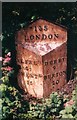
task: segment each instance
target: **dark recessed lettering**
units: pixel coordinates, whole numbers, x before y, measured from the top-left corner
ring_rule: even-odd
[[[54,64],[58,63],[57,62],[57,60],[54,60]]]
[[[36,35],[36,40],[40,39],[40,35]]]
[[[54,71],[56,68],[56,66],[53,66]]]
[[[64,74],[61,72],[58,74],[61,76]]]
[[[32,64],[32,61],[30,60],[27,62],[30,64]]]
[[[52,81],[52,84],[55,85],[55,83],[56,82]]]
[[[47,26],[44,26],[44,31],[47,31],[48,30]]]
[[[29,71],[31,71],[32,70],[30,66]]]
[[[37,76],[41,78],[43,76],[40,74]]]
[[[47,76],[44,76],[44,80],[48,79],[47,78]]]
[[[30,77],[33,78],[34,78],[33,74],[30,74]]]
[[[30,39],[26,36],[25,37],[25,41],[28,40]]]
[[[29,74],[26,73],[26,76],[29,80]]]
[[[61,61],[61,59],[58,59],[59,64]]]
[[[21,58],[21,63],[25,63],[24,62]]]
[[[45,40],[47,37],[45,34],[42,34],[42,40]]]
[[[32,85],[32,81],[30,81],[30,85]]]
[[[51,79],[51,75],[48,75],[48,79]]]
[[[64,74],[66,74],[66,71],[63,71]]]
[[[52,78],[55,77],[55,74],[52,74]]]
[[[56,80],[56,84],[60,83],[59,82],[59,80]]]
[[[54,34],[55,38],[58,38],[59,36],[59,34]]]
[[[64,63],[64,59],[66,58],[62,58],[62,59]]]
[[[33,40],[34,39],[34,35],[30,35],[30,40]]]
[[[26,66],[25,69],[26,70],[28,71],[28,69],[29,71],[28,66]]]
[[[44,65],[48,65],[48,62],[44,62]]]
[[[38,26],[39,31],[42,31],[42,27],[40,26]]]
[[[24,72],[21,72],[22,75],[24,75]]]
[[[34,65],[37,65],[37,61],[34,61]]]
[[[59,88],[57,90],[59,93]]]
[[[27,81],[28,86],[29,85],[29,81]]]
[[[53,63],[53,61],[50,61],[50,65],[54,64]]]
[[[38,27],[34,26],[34,29],[37,33],[37,28]]]
[[[58,73],[56,73],[56,77],[58,77]]]
[[[52,37],[52,34],[49,34],[48,37],[50,39],[52,39],[53,35]]]
[[[35,76],[35,79],[37,79],[37,74],[33,75]]]
[[[25,60],[25,64],[28,64],[28,60]]]

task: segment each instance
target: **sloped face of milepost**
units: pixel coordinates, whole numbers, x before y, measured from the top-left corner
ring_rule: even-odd
[[[67,77],[66,79],[67,60],[67,29],[62,26],[57,25],[42,19],[39,19],[34,22],[30,24],[27,28],[23,29],[22,29],[17,33],[15,42],[16,44],[16,52],[17,50],[16,59],[17,63],[20,67],[19,71],[17,76],[19,85],[25,92],[27,92],[33,96],[39,98],[45,97],[49,96],[52,92],[53,91],[59,90],[66,82]]]

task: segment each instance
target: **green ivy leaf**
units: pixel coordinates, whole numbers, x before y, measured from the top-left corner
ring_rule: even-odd
[[[9,49],[6,49],[5,52],[6,55],[9,51]]]
[[[37,16],[32,16],[31,18],[33,21],[36,17]]]
[[[0,99],[0,108],[2,108],[2,105],[3,101],[4,100]]]
[[[0,91],[4,92],[5,90],[6,92],[7,86],[5,84],[1,84],[0,87]]]
[[[74,118],[77,119],[77,114],[75,114]]]
[[[8,113],[10,111],[8,106],[3,106],[3,112],[6,113],[7,112]]]
[[[72,106],[69,106],[65,107],[65,110],[67,114],[70,113],[74,112],[73,111]]]
[[[65,110],[61,110],[60,113],[62,115],[66,113],[66,111]]]
[[[68,114],[68,118],[74,118],[72,114]]]
[[[6,84],[8,84],[9,80],[8,76],[4,76],[3,82]]]
[[[64,114],[63,113],[62,118],[75,118],[71,115],[73,114]]]

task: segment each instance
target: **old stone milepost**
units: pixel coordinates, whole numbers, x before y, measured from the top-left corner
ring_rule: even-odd
[[[54,91],[60,90],[66,83],[67,81],[67,29],[64,27],[50,22],[46,20],[41,19],[37,19],[36,21],[30,24],[27,28],[21,29],[21,30],[17,32],[16,39],[15,41],[17,54],[16,55],[16,59],[17,63],[20,67],[17,77],[19,85],[25,92],[27,92],[33,96],[39,98],[47,97],[48,96]]]

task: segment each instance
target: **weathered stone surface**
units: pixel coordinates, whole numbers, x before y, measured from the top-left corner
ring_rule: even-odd
[[[49,96],[52,91],[60,90],[62,87],[63,86],[65,85],[67,77],[67,39],[67,31],[65,28],[49,22],[45,20],[40,19],[34,22],[26,28],[19,31],[18,32],[16,36],[16,47],[17,53],[16,57],[17,63],[20,67],[17,78],[18,78],[18,82],[20,87],[26,92],[27,92],[33,96],[39,98],[45,97]]]

